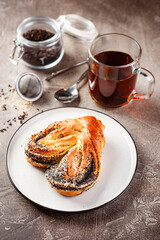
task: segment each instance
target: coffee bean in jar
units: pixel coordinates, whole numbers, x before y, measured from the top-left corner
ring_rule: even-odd
[[[42,66],[50,64],[55,61],[57,60],[60,55],[61,51],[61,46],[59,43],[55,46],[57,47],[53,46],[46,48],[46,46],[44,47],[39,47],[31,48],[27,46],[24,47],[24,53],[22,59],[26,62],[32,65],[37,66]],[[33,30],[29,30],[25,33],[23,33],[23,37],[28,40],[30,41],[37,42],[45,41],[53,37],[55,34],[52,33],[45,30],[39,29],[31,29]]]
[[[25,33],[23,33],[23,37],[27,39],[27,40],[34,41],[38,41],[36,42],[40,41],[44,41],[54,36],[54,34],[45,30],[39,29],[31,29],[33,30],[29,30]]]
[[[58,64],[62,58],[64,53],[60,28],[59,24],[53,19],[46,17],[41,16],[39,17],[31,17],[24,20],[22,22],[18,27],[17,30],[17,41],[23,53],[21,58],[26,65],[32,68],[39,69],[47,69],[52,67]]]

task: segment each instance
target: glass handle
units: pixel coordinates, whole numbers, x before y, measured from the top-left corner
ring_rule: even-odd
[[[148,90],[146,94],[134,92],[132,98],[134,100],[138,100],[149,99],[152,95],[154,91],[155,85],[155,79],[152,73],[146,69],[145,68],[141,68],[139,72],[139,74],[143,76],[148,82]]]

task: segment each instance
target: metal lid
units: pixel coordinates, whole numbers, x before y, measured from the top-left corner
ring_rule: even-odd
[[[62,31],[71,36],[81,41],[92,41],[98,34],[98,32],[94,24],[89,20],[78,15],[72,14],[67,14],[69,15],[64,15],[60,16],[57,20],[60,24]]]

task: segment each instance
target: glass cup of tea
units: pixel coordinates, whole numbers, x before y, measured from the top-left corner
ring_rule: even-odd
[[[155,85],[155,79],[151,72],[141,67],[140,66],[140,60],[142,52],[141,47],[137,41],[127,35],[115,33],[99,35],[92,43],[89,49],[89,87],[91,96],[94,100],[97,103],[111,108],[124,106],[133,100],[147,99],[151,97],[153,93]],[[137,77],[139,74],[143,76],[148,84],[148,88],[147,93],[137,93],[135,89],[136,85]]]

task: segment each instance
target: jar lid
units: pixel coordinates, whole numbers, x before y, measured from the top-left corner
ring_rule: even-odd
[[[94,24],[89,20],[85,18],[78,15],[73,14],[70,14],[66,15],[61,15],[57,20],[59,23],[61,27],[62,31],[71,36],[81,41],[92,41],[98,34],[98,32]]]

